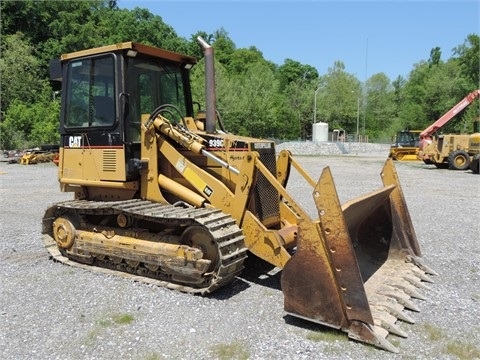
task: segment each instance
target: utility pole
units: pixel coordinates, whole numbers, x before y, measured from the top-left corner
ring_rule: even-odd
[[[359,126],[360,108],[360,97],[358,97],[357,100],[357,117],[356,128],[356,132],[357,142],[359,142]]]
[[[321,88],[321,86],[320,86],[315,90],[314,95],[314,115],[313,124],[316,124],[316,115],[317,103],[316,98],[317,100],[317,94],[318,92]]]

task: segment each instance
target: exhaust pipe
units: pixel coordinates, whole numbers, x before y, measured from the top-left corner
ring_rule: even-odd
[[[214,51],[213,47],[208,44],[202,37],[198,36],[197,39],[204,52],[205,60],[205,75],[206,111],[206,120],[205,129],[207,133],[214,133],[216,128],[216,107],[215,84],[214,55]]]

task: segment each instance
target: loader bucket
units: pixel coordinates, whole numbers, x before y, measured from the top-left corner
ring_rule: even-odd
[[[385,187],[340,206],[330,169],[326,167],[312,192],[319,216],[316,222],[303,221],[298,224],[297,250],[284,267],[281,280],[285,311],[291,315],[346,331],[351,338],[394,352],[399,351],[386,337],[390,333],[403,337],[407,336],[397,323],[397,319],[413,323],[413,319],[403,309],[420,311],[411,298],[423,299],[420,289],[424,287],[424,281],[432,282],[427,274],[436,274],[422,263],[420,250],[392,160],[388,158],[381,174]]]

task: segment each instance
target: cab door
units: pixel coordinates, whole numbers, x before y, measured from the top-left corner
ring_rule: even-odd
[[[116,69],[119,68],[117,55],[109,54],[86,57],[72,60],[65,67],[63,90],[65,96],[62,108],[62,118],[60,131],[62,135],[62,154],[59,165],[60,177],[64,179],[90,181],[126,181],[126,167],[124,137],[124,130],[119,118],[118,90],[119,82],[116,76]]]

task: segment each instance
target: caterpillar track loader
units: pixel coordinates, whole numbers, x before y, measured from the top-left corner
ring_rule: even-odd
[[[394,160],[403,161],[418,161],[418,154],[419,138],[420,130],[409,130],[407,129],[405,130],[398,131],[390,148],[389,157]]]
[[[43,220],[43,240],[52,258],[63,263],[120,275],[183,292],[204,295],[230,283],[243,270],[246,257],[253,254],[282,270],[281,282],[285,313],[345,331],[350,338],[394,352],[400,351],[386,338],[390,334],[407,337],[396,320],[414,322],[406,310],[420,311],[412,298],[423,298],[419,290],[434,272],[423,264],[420,250],[393,162],[388,158],[381,174],[384,186],[364,196],[340,205],[330,169],[325,167],[318,181],[314,181],[287,150],[276,154],[273,141],[237,136],[227,131],[215,107],[215,93],[213,48],[199,37],[205,58],[206,80],[206,108],[195,113],[189,83],[189,70],[196,62],[195,58],[132,42],[123,43],[62,55],[60,59],[51,63],[51,79],[62,81],[62,101],[60,126],[61,140],[58,175],[61,190],[74,193],[73,199],[55,204],[46,210]],[[289,174],[296,169],[311,185],[318,218],[311,218],[286,190]]]

